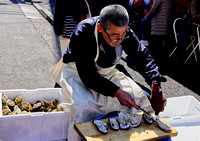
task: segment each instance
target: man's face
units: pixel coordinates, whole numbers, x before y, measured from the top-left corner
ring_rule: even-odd
[[[124,27],[116,26],[113,24],[110,25],[110,29],[106,29],[101,26],[102,28],[101,27],[101,32],[103,36],[103,37],[107,43],[108,44],[113,47],[120,45],[120,44],[123,40],[125,37],[127,31],[128,25],[128,21],[127,23]]]

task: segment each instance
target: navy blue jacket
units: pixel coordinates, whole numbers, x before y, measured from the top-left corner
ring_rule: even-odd
[[[120,88],[110,81],[99,74],[96,69],[94,60],[96,56],[97,52],[97,46],[95,37],[94,30],[98,17],[91,17],[93,18],[86,19],[80,22],[76,27],[71,37],[71,39],[67,53],[64,55],[63,60],[64,63],[67,63],[71,61],[75,61],[79,75],[81,79],[85,86],[94,90],[106,96],[114,96],[115,92]],[[129,38],[122,41],[122,48],[132,61],[133,65],[137,66],[138,70],[144,77],[147,83],[150,85],[154,82],[160,82],[161,75],[158,70],[158,68],[148,50],[145,46],[141,45],[138,39],[134,33],[132,29],[128,28],[127,35]],[[102,37],[101,33],[97,33],[100,39]]]

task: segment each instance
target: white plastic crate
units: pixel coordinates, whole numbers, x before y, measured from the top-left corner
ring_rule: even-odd
[[[58,140],[67,139],[67,124],[68,116],[67,112],[63,111],[59,112],[49,112],[51,113],[43,112],[37,112],[29,114],[20,115],[2,116],[2,106],[1,95],[0,97],[0,140],[7,141],[41,141]],[[25,90],[20,90],[22,89],[14,90],[0,90],[0,93],[4,93],[11,99],[13,99],[17,97],[17,96],[21,96],[23,98],[23,102],[28,102],[33,103],[39,100],[45,100],[50,101],[54,99],[57,99],[60,103],[62,96],[62,90],[59,88],[43,88],[45,89]]]
[[[166,106],[165,111],[160,113],[160,117],[162,118],[168,123],[176,129],[178,130],[178,134],[177,136],[172,138],[173,141],[200,141],[200,133],[199,135],[200,127],[200,102],[197,100],[192,96],[181,96],[179,97],[168,98],[167,100],[167,104]]]

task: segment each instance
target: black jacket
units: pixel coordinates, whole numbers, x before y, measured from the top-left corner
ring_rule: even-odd
[[[94,30],[98,17],[93,17],[82,21],[78,24],[71,37],[71,39],[67,53],[64,55],[63,60],[64,63],[67,63],[71,61],[75,61],[78,72],[80,77],[82,81],[87,87],[92,89],[104,95],[109,96],[114,96],[114,93],[120,88],[99,74],[96,69],[94,60],[96,56],[97,52],[97,46],[95,37],[94,32]],[[128,28],[127,35],[129,38],[124,40],[121,44],[123,49],[127,55],[131,58],[133,64],[137,66],[138,70],[144,77],[147,83],[150,85],[154,82],[160,82],[160,80],[161,76],[155,63],[147,48],[141,44],[140,43],[138,39],[135,35],[132,29]],[[99,33],[98,36],[101,37],[101,33]]]

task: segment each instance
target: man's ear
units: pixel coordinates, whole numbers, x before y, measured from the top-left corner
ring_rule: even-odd
[[[101,31],[102,33],[103,28],[100,24],[99,22],[97,25],[97,28],[100,33]]]

